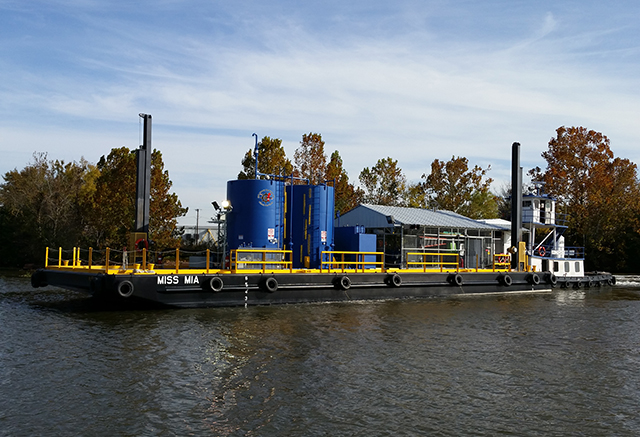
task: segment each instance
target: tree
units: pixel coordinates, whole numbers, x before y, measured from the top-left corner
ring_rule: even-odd
[[[265,136],[258,145],[258,172],[267,175],[290,176],[293,170],[293,166],[290,160],[286,158],[286,153],[282,145],[282,140]],[[238,175],[238,179],[255,179],[255,159],[253,150],[249,149],[246,153],[242,161],[243,170]],[[265,178],[265,175],[259,178]]]
[[[294,153],[295,170],[298,177],[308,180],[310,184],[315,185],[324,183],[327,171],[326,155],[324,151],[324,142],[320,134],[315,133],[303,134],[300,146]]]
[[[437,159],[432,162],[430,175],[422,174],[424,181],[422,186],[425,194],[425,202],[427,207],[452,211],[465,216],[476,219],[481,218],[494,218],[498,216],[498,206],[494,197],[489,190],[492,179],[485,177],[490,168],[484,169],[476,165],[473,169],[469,169],[467,157],[454,157],[449,161],[445,162]]]
[[[392,206],[400,206],[404,205],[406,185],[406,178],[398,166],[398,161],[388,157],[384,159],[379,159],[374,167],[363,169],[359,176],[359,180],[363,187],[363,202],[372,204]]]
[[[112,149],[107,157],[102,156],[97,165],[100,175],[96,181],[96,189],[91,199],[90,224],[88,231],[90,244],[99,247],[110,247],[119,248],[127,246],[129,233],[133,231],[135,220],[136,172],[136,154],[125,147]],[[172,184],[163,162],[161,153],[157,150],[153,150],[151,158],[151,174],[149,238],[160,248],[179,247],[182,231],[177,226],[177,218],[186,214],[188,208],[183,208],[176,194],[170,192]]]
[[[607,269],[617,271],[633,269],[632,265],[639,260],[630,258],[632,251],[631,242],[637,242],[640,235],[640,187],[637,175],[637,165],[626,159],[616,158],[610,148],[609,139],[601,133],[581,127],[562,127],[556,130],[557,136],[549,141],[549,149],[541,154],[548,163],[544,171],[537,167],[528,171],[533,180],[544,182],[546,192],[556,198],[560,209],[566,210],[569,228],[565,234],[565,245],[585,246],[587,268]]]
[[[4,175],[4,183],[0,185],[0,203],[2,211],[4,243],[11,245],[12,261],[19,263],[32,263],[43,258],[44,247],[74,247],[82,241],[82,231],[85,225],[86,198],[95,189],[93,182],[97,176],[96,168],[83,159],[79,162],[49,161],[45,153],[34,154],[34,160],[21,171],[13,170]]]
[[[349,181],[348,175],[346,171],[343,167],[343,162],[337,150],[332,153],[330,161],[326,167],[326,171],[325,180],[329,181],[333,181],[335,202],[335,209],[338,214],[343,214],[357,206],[363,194],[361,189],[354,187]]]

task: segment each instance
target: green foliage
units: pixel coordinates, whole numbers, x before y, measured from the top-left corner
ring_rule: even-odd
[[[477,166],[469,170],[467,157],[454,157],[446,162],[435,159],[431,165],[431,173],[422,175],[423,182],[410,185],[407,194],[407,205],[424,208],[434,208],[451,211],[474,219],[498,217],[498,204],[496,198],[490,191],[491,178],[486,178],[486,174],[491,168],[483,169]]]
[[[331,156],[330,162],[326,165],[326,174],[325,179],[333,182],[335,197],[335,209],[337,213],[342,214],[354,208],[359,204],[363,194],[362,190],[353,186],[349,181],[348,175],[346,171],[343,167],[343,162],[338,151],[334,151]]]
[[[96,189],[90,199],[92,207],[88,213],[90,220],[88,231],[90,244],[100,248],[105,247],[121,248],[127,246],[129,234],[134,229],[135,215],[136,173],[136,153],[125,147],[112,149],[107,157],[102,156],[97,165],[100,175],[96,181]],[[177,226],[177,218],[186,214],[187,209],[182,207],[175,193],[170,192],[172,183],[164,166],[161,153],[154,149],[151,158],[151,187],[149,236],[158,248],[178,247],[182,231]]]
[[[258,172],[267,175],[290,176],[293,171],[293,166],[290,160],[286,158],[286,153],[282,145],[282,140],[265,136],[258,145],[259,158],[258,167]],[[238,179],[255,179],[255,164],[254,151],[250,148],[246,153],[242,161],[243,170],[238,175]],[[262,180],[266,176],[260,176]]]
[[[92,183],[96,176],[95,168],[83,159],[79,162],[67,163],[60,161],[48,161],[46,154],[34,154],[33,162],[20,171],[14,170],[4,174],[4,183],[0,185],[0,202],[2,210],[4,242],[6,253],[12,253],[11,258],[2,259],[5,264],[14,264],[32,263],[43,258],[45,247],[65,246],[70,247],[77,245],[82,241],[81,233],[75,232],[84,228],[84,212],[87,206],[85,200],[93,188]]]
[[[129,232],[133,230],[135,204],[135,179],[136,173],[135,154],[124,147],[112,150],[107,157],[102,157],[96,166],[82,159],[78,162],[48,161],[46,154],[34,154],[33,162],[20,171],[14,170],[4,174],[4,181],[0,186],[0,222],[3,226],[0,241],[1,264],[19,266],[30,263],[42,263],[45,247],[58,247],[69,248],[78,246],[102,248],[106,246],[120,248],[126,245]],[[160,152],[154,151],[152,155],[152,171],[150,237],[161,247],[176,247],[180,240],[180,232],[177,228],[177,218],[186,213],[175,194],[169,192],[171,185],[168,174],[164,169]]]
[[[392,206],[403,206],[405,203],[406,178],[401,170],[398,166],[398,161],[388,157],[384,159],[379,159],[374,167],[363,169],[359,176],[359,180],[363,187],[363,202],[372,204]]]
[[[549,141],[549,149],[541,154],[548,163],[544,172],[538,167],[528,171],[533,180],[545,182],[545,191],[557,199],[559,208],[568,214],[568,230],[565,236],[567,245],[585,246],[587,257],[587,268],[607,269],[614,271],[636,271],[638,259],[632,255],[635,249],[633,245],[640,238],[640,186],[638,181],[636,165],[627,159],[616,158],[610,148],[608,138],[602,134],[582,127],[563,127],[556,129],[557,136]]]
[[[324,142],[320,134],[315,133],[303,134],[300,146],[294,153],[294,159],[295,165],[294,170],[297,177],[308,180],[310,184],[315,185],[324,183],[327,169],[326,155],[324,151]]]

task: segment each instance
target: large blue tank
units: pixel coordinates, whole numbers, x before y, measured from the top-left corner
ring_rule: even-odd
[[[293,253],[292,259],[294,268],[319,268],[321,261],[321,251],[333,250],[334,208],[334,188],[324,185],[295,185],[287,187],[287,194],[285,242],[287,249],[291,249]]]
[[[233,209],[227,215],[227,242],[229,249],[248,247],[275,249],[283,248],[284,238],[283,234],[284,226],[284,185],[283,181],[248,179],[250,180],[236,180],[227,182],[227,197]]]

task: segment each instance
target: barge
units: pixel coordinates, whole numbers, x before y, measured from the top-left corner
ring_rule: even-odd
[[[492,244],[473,256],[451,236],[427,237],[425,224],[417,245],[400,251],[398,258],[389,259],[383,234],[362,225],[340,226],[334,215],[334,193],[331,184],[312,185],[289,178],[258,174],[258,147],[256,135],[255,164],[255,179],[230,181],[227,185],[227,199],[221,208],[214,202],[224,220],[224,243],[221,253],[208,250],[197,259],[183,260],[179,249],[159,257],[157,252],[148,250],[149,199],[151,136],[151,115],[141,114],[145,121],[143,144],[138,151],[137,193],[135,231],[131,233],[130,251],[105,250],[101,252],[76,248],[69,252],[59,249],[47,249],[45,268],[35,271],[31,279],[33,287],[53,286],[80,291],[122,303],[139,302],[176,307],[207,307],[435,297],[492,293],[550,292],[555,287],[595,287],[615,284],[615,276],[604,272],[584,273],[584,252],[576,248],[565,248],[562,235],[565,228],[556,217],[555,201],[540,191],[531,197],[516,194],[512,200],[512,217],[518,217],[511,225],[511,237],[506,245]],[[512,151],[512,186],[521,186],[521,170],[519,166],[519,143],[514,143]],[[398,225],[397,220],[389,216],[388,225],[392,232]],[[522,230],[529,233],[529,241],[523,241]],[[537,242],[536,229],[543,239]]]

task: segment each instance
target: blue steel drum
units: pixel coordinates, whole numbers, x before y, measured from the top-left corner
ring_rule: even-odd
[[[333,250],[334,208],[334,188],[324,185],[293,185],[293,197],[291,193],[291,186],[287,186],[287,212],[285,236],[285,242],[286,248],[292,250],[293,268],[319,268],[321,261],[321,251]]]
[[[227,198],[230,202],[232,209],[227,215],[227,242],[229,249],[252,247],[256,248],[279,249],[283,248],[284,200],[284,183],[281,181],[249,179],[251,180],[236,180],[227,182]]]

